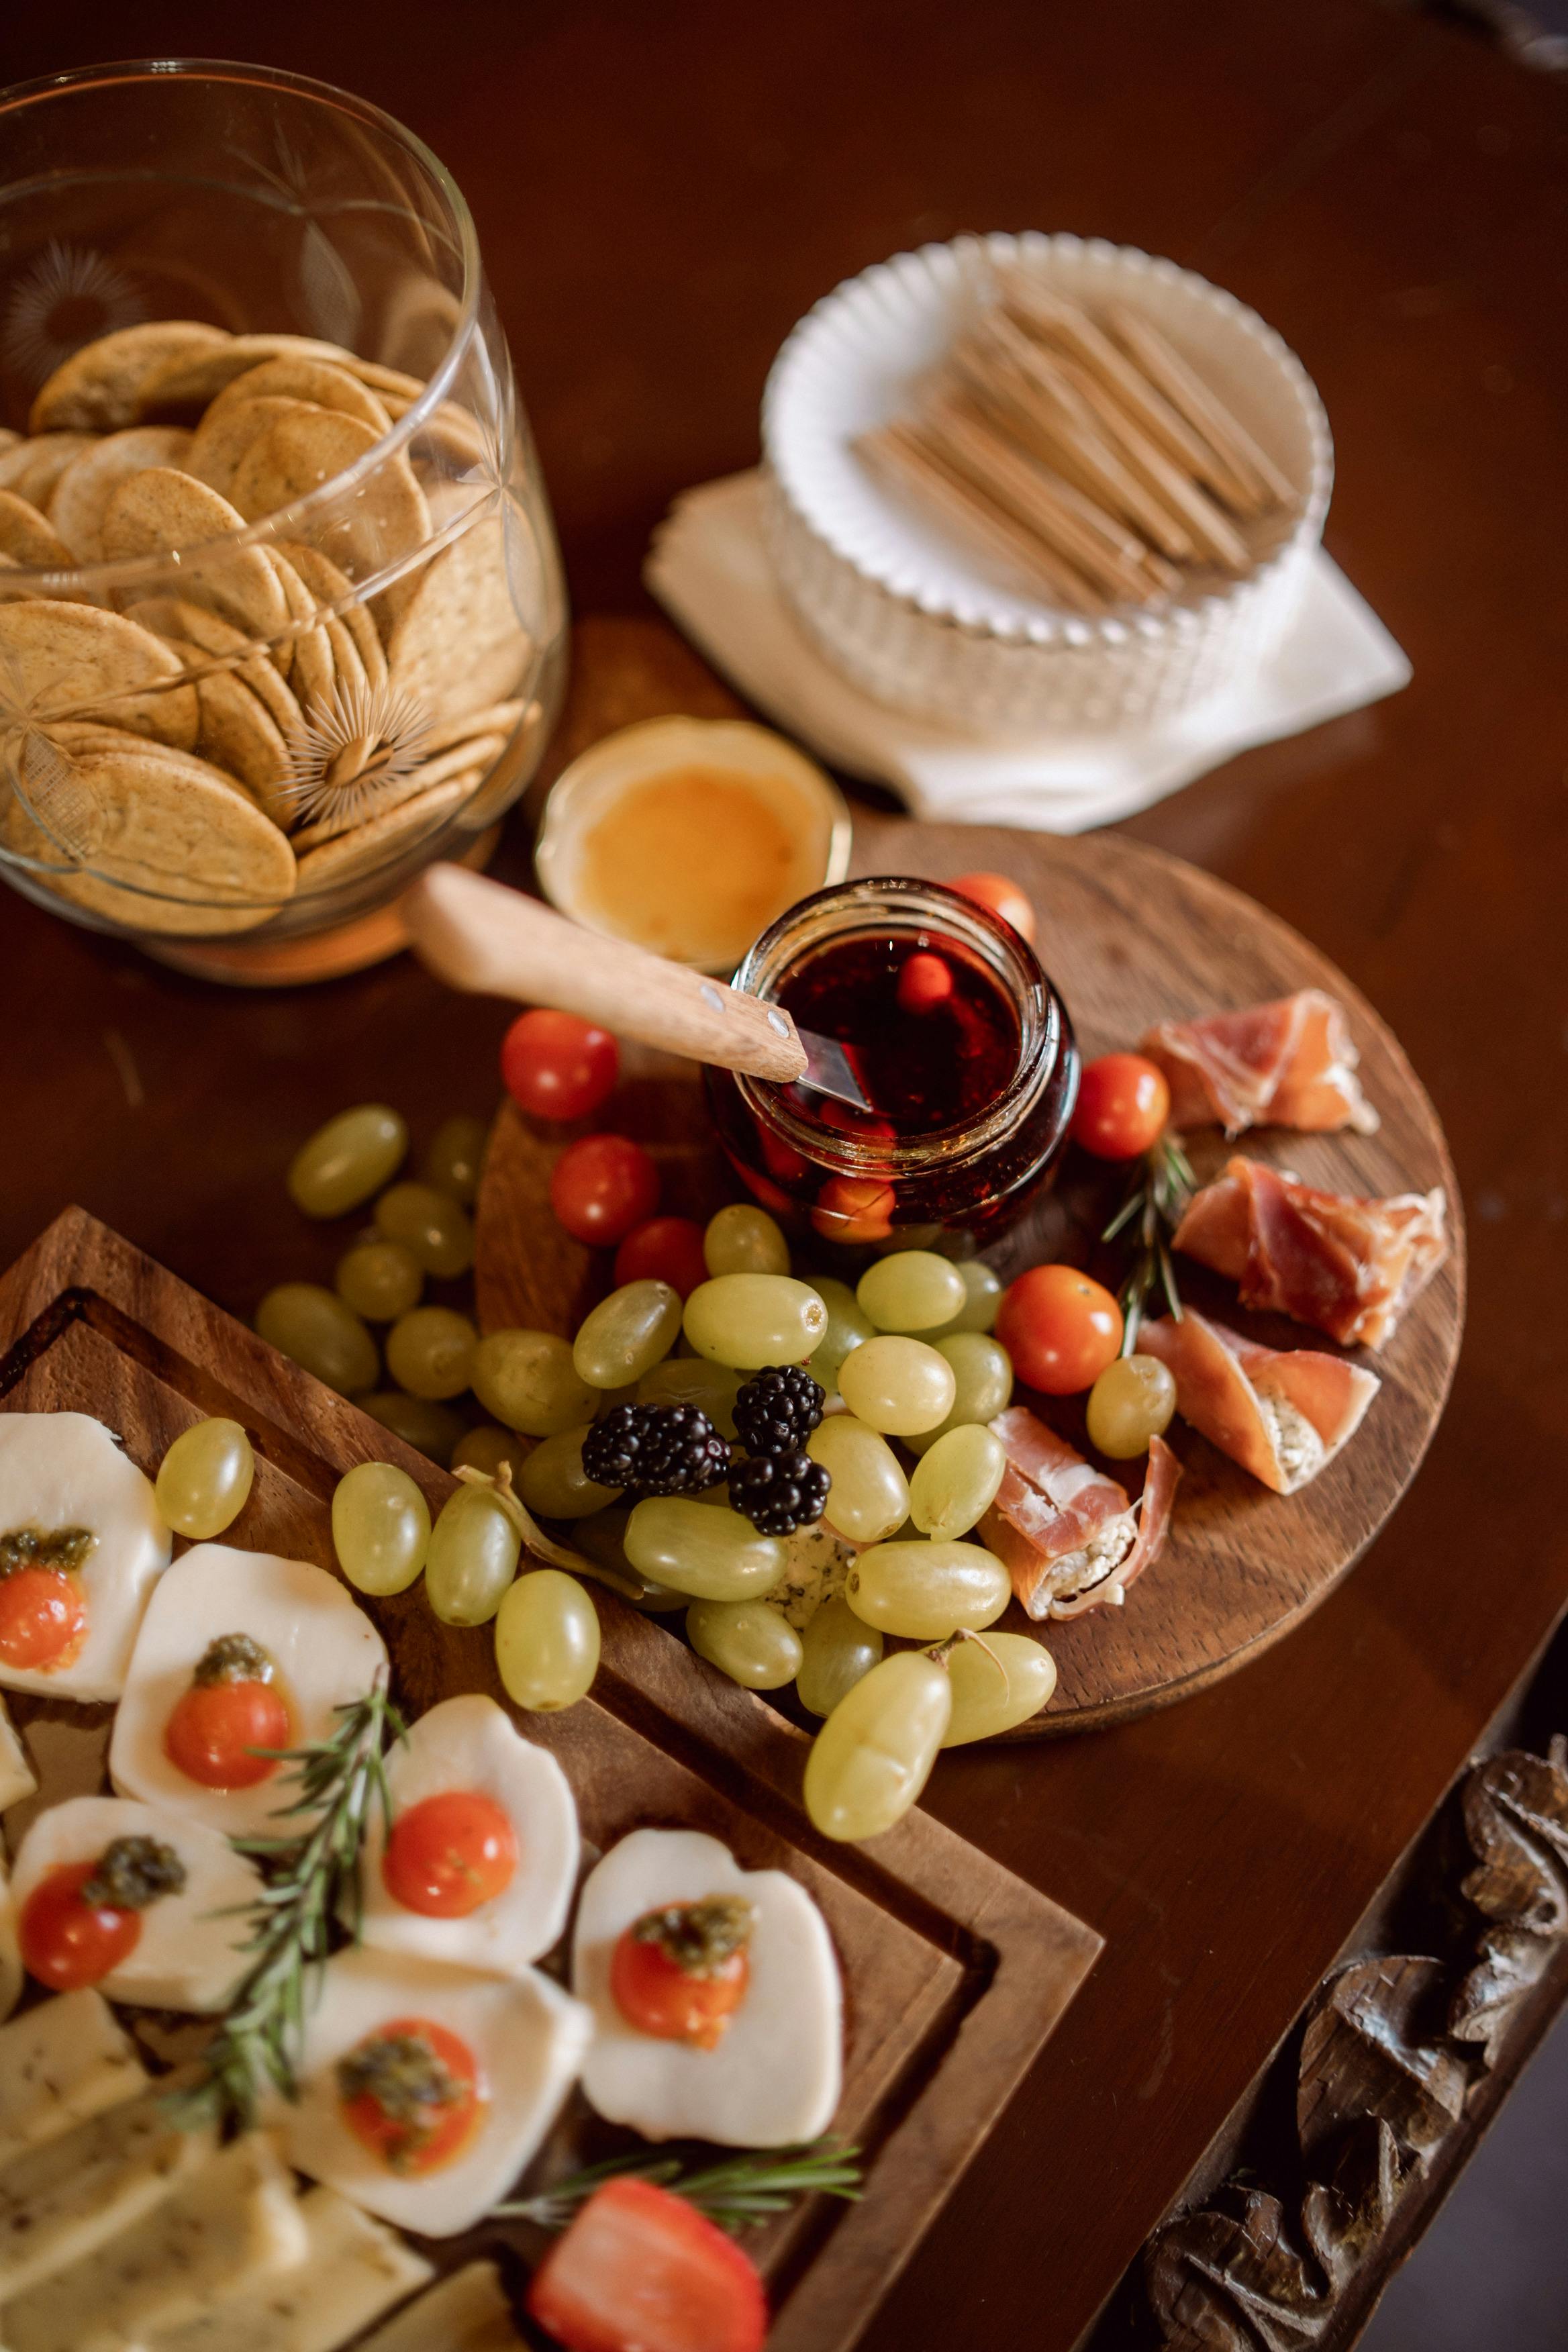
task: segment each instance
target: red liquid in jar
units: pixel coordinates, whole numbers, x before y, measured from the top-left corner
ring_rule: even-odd
[[[897,937],[858,936],[827,945],[786,977],[778,998],[800,1026],[851,1045],[854,1066],[878,1118],[875,1124],[831,1098],[792,1087],[791,1097],[800,1116],[853,1134],[858,1131],[911,1138],[969,1123],[987,1112],[1005,1090],[1017,1067],[1021,1032],[1016,1009],[994,975],[963,948],[927,933]],[[947,972],[950,991],[932,1001],[931,989],[900,988],[900,978],[912,959],[918,959],[917,983],[933,965]]]

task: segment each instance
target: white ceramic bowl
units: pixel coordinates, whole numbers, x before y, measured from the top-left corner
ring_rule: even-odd
[[[1100,731],[1170,717],[1207,698],[1268,654],[1290,619],[1321,532],[1332,481],[1331,441],[1322,404],[1299,360],[1257,314],[1197,275],[1127,247],[1033,233],[967,237],[899,256],[836,289],[795,327],[772,368],[763,410],[769,545],[782,587],[805,628],[833,665],[879,701],[981,737]],[[1144,313],[1211,383],[1290,482],[1296,497],[1252,572],[1216,590],[1197,589],[1161,611],[1086,618],[1064,614],[986,577],[913,506],[897,499],[854,453],[858,436],[910,409],[915,385],[946,349],[994,265],[1021,265],[1062,295],[1089,305],[1117,299]]]

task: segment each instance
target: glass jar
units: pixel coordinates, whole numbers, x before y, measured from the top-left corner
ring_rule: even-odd
[[[325,86],[259,67],[163,61],[65,75],[0,95],[0,873],[23,893],[88,926],[170,950],[206,940],[269,950],[382,907],[435,856],[461,856],[522,790],[538,761],[563,689],[565,604],[552,524],[467,205],[447,171],[419,141],[370,104]]]
[[[735,986],[785,1006],[804,1026],[853,1046],[876,1115],[868,1118],[809,1090],[710,1068],[705,1074],[710,1105],[726,1153],[752,1196],[791,1226],[854,1251],[933,1246],[957,1255],[990,1243],[1019,1217],[1051,1172],[1065,1140],[1078,1091],[1079,1061],[1068,1013],[1026,940],[991,911],[935,883],[896,876],[847,882],[801,900],[758,940],[736,974]]]

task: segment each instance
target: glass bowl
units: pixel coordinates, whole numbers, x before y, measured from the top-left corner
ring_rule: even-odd
[[[563,687],[566,606],[551,515],[467,205],[446,170],[416,138],[370,104],[326,86],[259,67],[171,59],[96,68],[0,93],[0,871],[22,893],[87,926],[170,950],[207,940],[264,949],[336,928],[388,902],[435,856],[461,856],[528,783]]]

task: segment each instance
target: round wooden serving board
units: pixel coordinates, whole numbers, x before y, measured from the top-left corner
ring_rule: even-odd
[[[918,824],[856,808],[854,874],[905,872],[940,880],[979,867],[1008,873],[1029,893],[1038,916],[1038,953],[1068,1005],[1086,1056],[1132,1044],[1153,1021],[1267,999],[1311,984],[1331,990],[1346,1007],[1381,1128],[1372,1138],[1258,1132],[1237,1146],[1330,1190],[1374,1196],[1444,1186],[1449,1202],[1453,1251],[1378,1357],[1357,1351],[1384,1384],[1355,1439],[1311,1486],[1289,1499],[1272,1495],[1179,1420],[1170,1434],[1184,1467],[1168,1546],[1120,1609],[1095,1610],[1074,1621],[1030,1627],[1016,1606],[1003,1622],[1042,1637],[1058,1661],[1058,1687],[1048,1710],[1012,1736],[1037,1737],[1117,1722],[1204,1687],[1287,1632],[1326,1596],[1377,1534],[1413,1478],[1443,1410],[1461,1338],[1465,1283],[1462,1215],[1450,1158],[1433,1108],[1393,1034],[1329,960],[1255,902],[1205,872],[1116,834],[1059,838],[1004,829]],[[574,1130],[535,1130],[509,1104],[496,1123],[479,1205],[477,1282],[480,1326],[571,1329],[609,1283],[609,1259],[565,1237],[547,1206],[549,1167]],[[660,1163],[665,1210],[701,1216],[742,1192],[712,1143],[695,1070],[639,1049],[626,1055],[623,1087],[600,1119],[646,1142]],[[988,1255],[1005,1276],[1047,1257],[1094,1258],[1092,1237],[1118,1196],[1116,1173],[1091,1175],[1080,1155],[1069,1151],[1059,1190]],[[1183,1261],[1184,1295],[1271,1346],[1332,1346],[1288,1318],[1243,1314],[1231,1287]],[[1217,1129],[1187,1139],[1200,1179],[1216,1171],[1227,1152]],[[1084,1444],[1080,1404],[1053,1401],[1041,1409],[1071,1442]],[[723,691],[709,681],[701,700],[688,683],[683,708],[701,709]],[[1133,1487],[1137,1465],[1111,1465]]]

